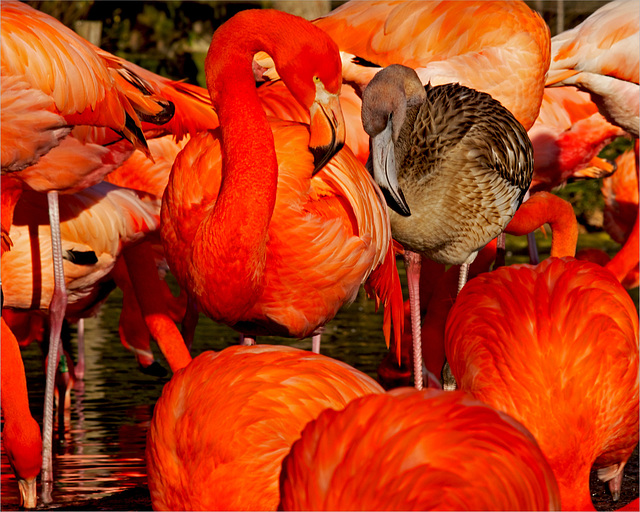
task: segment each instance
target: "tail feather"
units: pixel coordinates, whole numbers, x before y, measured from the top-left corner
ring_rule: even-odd
[[[387,347],[390,347],[391,330],[393,324],[393,336],[397,353],[400,354],[400,346],[402,334],[404,327],[404,304],[400,279],[398,273],[395,259],[396,251],[393,240],[390,240],[389,247],[383,263],[372,272],[365,284],[366,293],[375,300],[376,312],[382,303],[384,310],[383,331]]]

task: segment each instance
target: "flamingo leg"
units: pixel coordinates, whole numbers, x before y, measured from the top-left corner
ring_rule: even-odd
[[[421,329],[420,300],[420,278],[421,256],[417,253],[405,250],[404,257],[409,292],[410,306],[410,312],[412,333],[414,360],[414,385],[418,391],[423,389],[423,378],[422,369],[423,363],[422,352]]]
[[[536,265],[540,262],[534,233],[533,231],[528,233],[527,232],[528,253],[529,251],[530,264]],[[528,189],[523,198],[523,203],[529,200],[531,196],[530,192]]]
[[[494,268],[498,268],[504,266],[506,262],[506,236],[504,232],[501,232],[496,238],[497,244],[496,251],[496,255]]]
[[[187,298],[187,303],[184,317],[181,323],[181,331],[186,345],[189,351],[191,350],[199,317],[199,313],[197,305],[194,299],[190,295]]]
[[[475,259],[478,253],[478,250],[470,255],[466,262],[461,265],[460,268],[457,293],[458,295],[468,280],[469,269],[471,264]],[[448,361],[445,358],[445,363],[443,368],[442,375],[443,389],[447,391],[453,391],[457,389],[457,384],[454,376],[450,368]]]
[[[252,337],[248,335],[242,334],[240,334],[240,345],[248,346],[255,345],[256,341],[255,337]]]
[[[67,295],[65,285],[62,250],[58,202],[58,193],[54,191],[47,192],[51,233],[54,276],[54,289],[49,311],[50,331],[43,418],[42,477],[42,498],[44,503],[50,503],[53,480],[52,459],[53,419],[53,406],[55,379],[61,345],[60,338],[67,302]]]
[[[533,266],[539,264],[539,257],[534,232],[527,233],[528,249],[530,262]]]
[[[312,337],[312,352],[319,354],[320,353],[321,339],[322,334],[324,331],[324,327],[319,327],[315,332]]]

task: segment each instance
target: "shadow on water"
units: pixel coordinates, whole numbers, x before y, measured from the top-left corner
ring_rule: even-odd
[[[97,317],[86,320],[86,374],[82,390],[72,391],[72,408],[66,415],[64,435],[57,438],[55,446],[53,504],[38,506],[42,509],[75,510],[151,510],[147,487],[144,454],[146,432],[153,413],[153,407],[168,379],[149,376],[139,371],[135,358],[119,344],[118,321],[121,305],[121,293],[117,289],[110,297]],[[361,291],[354,303],[340,312],[326,327],[321,353],[348,363],[375,378],[377,367],[387,351],[382,334],[382,314],[374,312],[374,303]],[[606,487],[592,474],[591,487],[594,504],[598,510],[614,510],[638,497],[638,453],[637,448],[625,471],[621,500],[614,504]],[[41,349],[34,343],[22,351],[26,367],[32,414],[41,424],[44,384]],[[192,351],[194,356],[206,350],[220,350],[238,342],[238,334],[201,316]],[[18,487],[2,448],[1,509],[18,510]],[[279,338],[260,338],[259,342],[290,345],[310,351],[311,339],[295,341]],[[154,356],[164,367],[169,368],[158,348],[154,345]]]

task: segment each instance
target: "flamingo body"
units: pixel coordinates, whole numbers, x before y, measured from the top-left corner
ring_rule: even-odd
[[[387,213],[380,192],[357,159],[345,148],[326,164],[328,152],[334,155],[344,139],[344,125],[337,94],[340,88],[339,57],[334,43],[320,30],[282,12],[264,10],[259,12],[243,11],[216,31],[207,60],[207,84],[220,120],[220,129],[195,135],[175,160],[163,202],[162,236],[168,261],[179,282],[195,299],[203,313],[248,335],[310,336],[332,318],[341,307],[354,299],[361,284],[374,272],[384,271],[391,293],[381,300],[396,305],[400,323],[402,303],[398,277],[389,255],[394,253]],[[310,126],[267,118],[255,90],[251,62],[256,50],[267,48],[280,63],[280,71],[294,98],[310,113]],[[280,25],[286,25],[291,37],[310,38],[303,52],[316,54],[318,59],[305,58],[305,67],[293,59],[301,47],[280,46]],[[255,24],[265,25],[259,17],[271,20],[271,31],[255,34]],[[228,45],[227,51],[219,56],[213,49],[220,44]]]
[[[220,147],[213,133],[207,132],[196,137],[176,159],[163,207],[163,235],[171,268],[180,281],[196,292],[202,312],[245,333],[305,337],[332,318],[342,306],[354,300],[361,285],[375,268],[380,265],[390,246],[391,235],[384,204],[377,189],[363,167],[348,149],[344,149],[321,171],[312,178],[310,173],[311,155],[302,153],[307,144],[308,132],[302,125],[272,120],[272,125],[279,167],[276,200],[268,234],[263,281],[267,283],[253,307],[240,312],[233,297],[238,295],[232,277],[239,271],[234,266],[242,262],[216,257],[217,272],[227,277],[216,295],[193,274],[189,251],[208,205],[217,201],[220,184]],[[210,170],[207,177],[202,173],[192,173],[198,164],[206,164]],[[217,226],[218,230],[236,230],[237,225]],[[203,195],[194,201],[193,194]],[[171,237],[175,237],[171,243],[166,242]]]
[[[381,393],[382,389],[373,379],[341,362],[316,354],[284,346],[257,345],[252,347],[232,346],[218,353],[206,352],[193,359],[189,366],[177,372],[166,386],[156,405],[148,436],[147,457],[148,480],[154,510],[275,510],[278,503],[278,479],[282,460],[307,423],[326,408],[342,409],[353,399],[366,394]]]
[[[549,64],[550,39],[549,30],[543,19],[523,2],[440,1],[436,2],[411,2],[380,0],[364,4],[357,1],[347,2],[314,22],[334,39],[343,53],[343,74],[345,82],[354,82],[364,88],[380,68],[399,63],[415,69],[423,84],[439,85],[454,82],[488,93],[503,104],[528,129],[536,119],[542,98],[545,73]],[[353,56],[364,58],[379,67],[359,67]]]
[[[539,117],[528,132],[534,151],[534,171],[530,191],[551,190],[561,186],[573,179],[606,177],[614,172],[615,168],[611,163],[597,157],[601,150],[617,137],[625,135],[624,130],[610,123],[600,114],[596,105],[587,93],[571,87],[545,88]]]
[[[573,85],[589,92],[603,115],[611,122],[623,128],[635,137],[639,136],[640,110],[639,79],[640,57],[638,50],[638,36],[640,28],[640,11],[636,2],[629,0],[615,0],[604,5],[580,24],[553,37],[551,43],[551,60],[546,85]]]
[[[607,479],[618,477],[638,441],[638,314],[632,300],[612,274],[594,264],[573,259],[552,257],[535,266],[515,265],[476,277],[462,290],[448,317],[445,338],[447,358],[462,390],[512,416],[528,428],[538,441],[558,480],[564,510],[593,510],[589,489],[589,474],[594,464]]]
[[[120,188],[105,182],[71,195],[60,197],[61,215],[61,226],[66,282],[69,299],[68,315],[78,314],[99,296],[102,279],[109,274],[122,250],[127,245],[141,240],[144,235],[159,227],[158,200],[148,197],[140,196],[134,191]],[[47,309],[53,293],[53,271],[51,267],[51,244],[46,197],[41,193],[25,191],[17,207],[10,235],[14,243],[12,250],[5,253],[2,258],[4,306],[19,309]]]
[[[327,409],[307,425],[283,462],[280,510],[559,510],[559,494],[553,473],[532,436],[523,426],[508,416],[462,393],[400,388],[384,394],[370,395],[355,399],[342,410]]]

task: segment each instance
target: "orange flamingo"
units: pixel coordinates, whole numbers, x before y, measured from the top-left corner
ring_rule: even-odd
[[[537,117],[542,99],[545,74],[549,64],[549,30],[543,19],[523,2],[440,1],[436,2],[403,2],[399,0],[380,0],[365,3],[351,0],[314,22],[334,39],[342,52],[344,81],[364,88],[381,67],[401,63],[416,70],[423,84],[429,82],[433,85],[455,82],[487,93],[499,101],[528,129]],[[363,66],[354,56],[375,64],[379,67]]]
[[[215,32],[206,62],[208,87],[220,121],[220,132],[209,131],[193,137],[176,159],[162,204],[162,238],[170,268],[204,314],[249,336],[280,335],[300,338],[313,335],[317,341],[320,328],[334,316],[340,307],[354,299],[360,286],[368,278],[378,284],[376,292],[385,306],[385,332],[387,339],[393,310],[398,337],[402,320],[402,298],[386,208],[380,192],[366,171],[347,147],[330,160],[344,140],[344,124],[338,100],[340,85],[340,62],[336,45],[320,30],[303,20],[276,11],[242,11]],[[279,66],[280,73],[295,98],[310,112],[311,127],[267,118],[257,97],[252,68],[253,53],[266,48]],[[285,26],[287,37],[307,37],[303,56],[294,50],[300,47],[279,44]]]
[[[140,243],[141,237],[159,226],[159,200],[139,194],[107,183],[103,183],[72,195],[66,195],[61,198],[61,230],[65,260],[66,286],[69,296],[69,305],[66,312],[70,317],[82,318],[104,294],[103,290],[118,256],[122,253],[125,259],[137,258],[135,253],[143,251],[147,242]],[[53,285],[50,254],[51,244],[45,194],[25,190],[15,210],[14,221],[10,233],[13,243],[12,249],[4,254],[1,261],[3,280],[4,307],[22,309],[46,309],[51,297]],[[175,361],[174,369],[186,365],[190,357],[175,326],[171,323],[176,332],[173,339],[169,335],[155,337],[170,361]],[[162,291],[158,292],[152,278],[159,280],[154,261],[145,254],[143,263],[134,263],[144,271],[137,278],[142,279],[153,300],[162,301]],[[20,436],[14,437],[11,430],[2,436],[5,446],[13,445],[18,454],[23,440]],[[145,261],[152,267],[144,273]],[[162,321],[156,317],[152,326]],[[138,246],[126,247],[138,241]],[[10,408],[4,417],[12,413]],[[23,421],[30,421],[30,416]]]
[[[546,85],[572,85],[589,92],[600,111],[608,121],[621,127],[637,138],[639,134],[640,112],[640,96],[639,77],[640,59],[637,46],[638,35],[640,28],[640,15],[636,3],[630,0],[614,0],[601,7],[580,24],[553,37],[551,43],[551,61],[546,81]]]
[[[599,158],[598,153],[615,138],[626,134],[622,129],[606,121],[588,94],[571,87],[545,88],[539,117],[528,132],[534,149],[534,172],[530,189],[531,193],[541,190],[549,191],[563,185],[572,179],[601,178],[613,173],[616,169],[611,163]]]
[[[618,498],[624,465],[638,442],[638,315],[635,305],[625,290],[610,272],[594,264],[568,257],[560,258],[552,257],[537,265],[513,265],[476,277],[460,293],[447,319],[445,346],[448,360],[461,388],[481,400],[513,416],[531,431],[551,465],[559,484],[563,510],[593,510],[589,489],[589,475],[593,465],[602,480],[609,480],[614,500]]]
[[[401,388],[384,394],[369,395],[355,399],[340,411],[327,409],[307,425],[283,462],[280,485],[281,493],[279,510],[558,510],[560,505],[558,487],[552,471],[533,437],[520,423],[461,392]]]
[[[2,391],[0,395],[3,415],[5,421],[2,433],[3,443],[12,468],[18,480],[20,493],[20,504],[26,508],[35,508],[37,501],[36,479],[40,471],[42,460],[42,442],[39,425],[31,415],[29,408],[26,379],[22,359],[16,338],[6,324],[4,318],[0,318],[1,328],[1,381]]]
[[[157,510],[275,510],[278,503],[278,480],[282,460],[306,424],[326,408],[343,409],[353,398],[384,391],[373,379],[343,363],[321,355],[289,347],[264,345],[248,346],[235,345],[217,353],[209,351],[198,356],[185,368],[177,372],[166,386],[155,407],[148,435],[146,456],[149,486],[153,508]]]

